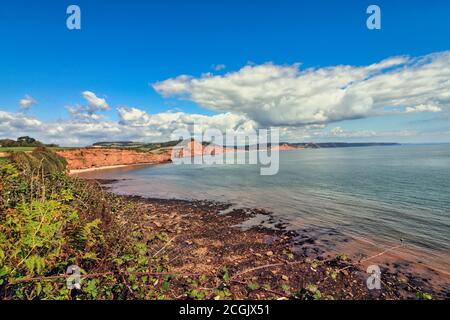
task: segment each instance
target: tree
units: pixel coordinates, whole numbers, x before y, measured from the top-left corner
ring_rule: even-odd
[[[12,147],[16,146],[16,141],[9,139],[3,139],[1,140],[0,141],[0,147]]]
[[[17,140],[18,143],[23,144],[32,144],[36,142],[36,140],[35,139],[28,136],[22,136],[24,137],[19,137]]]
[[[31,137],[28,136],[18,137],[17,142],[18,146],[26,147],[41,146],[42,146],[42,143]]]

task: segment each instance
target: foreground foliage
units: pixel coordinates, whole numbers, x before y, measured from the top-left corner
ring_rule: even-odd
[[[164,297],[160,288],[153,285],[157,279],[152,279],[151,273],[167,271],[163,264],[163,257],[154,258],[148,254],[144,233],[138,222],[138,209],[116,197],[102,191],[100,187],[69,177],[65,173],[66,161],[47,149],[39,148],[31,153],[13,153],[10,159],[0,163],[0,299],[97,299],[158,298]],[[69,290],[64,275],[69,265],[79,266],[82,274],[85,278],[80,290]],[[168,276],[161,284],[165,282],[170,280]]]

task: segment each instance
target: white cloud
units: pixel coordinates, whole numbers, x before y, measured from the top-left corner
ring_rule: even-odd
[[[103,119],[73,117],[69,120],[62,120],[54,122],[43,122],[20,113],[4,112],[0,110],[0,138],[17,138],[18,136],[29,135],[47,143],[57,143],[63,145],[87,145],[98,141],[113,140],[128,140],[148,142],[160,142],[170,140],[174,131],[180,129],[191,130],[193,122],[200,129],[215,128],[223,131],[228,130],[238,130],[245,131],[254,129],[255,123],[242,116],[228,113],[209,116],[197,114],[188,114],[181,112],[166,112],[155,114],[151,114],[136,108],[121,107],[117,109],[119,117],[119,122]]]
[[[336,128],[332,128],[330,131],[333,136],[337,136],[341,135],[345,133],[344,129],[343,129],[340,127],[334,127]]]
[[[4,131],[5,130],[18,130],[26,128],[31,128],[35,129],[40,127],[42,124],[42,122],[38,120],[28,116],[21,113],[15,113],[0,111],[0,130]]]
[[[108,104],[105,99],[97,97],[96,94],[90,91],[84,91],[82,94],[85,99],[87,100],[89,108],[93,112],[100,110],[105,111],[110,109]]]
[[[67,106],[66,109],[72,117],[74,119],[90,121],[94,121],[103,119],[104,117],[103,116],[96,113],[87,106],[79,105],[75,106]]]
[[[32,107],[34,105],[38,102],[29,95],[24,95],[26,96],[19,101],[20,109],[25,111]]]
[[[420,104],[420,105],[413,107],[407,107],[405,111],[407,112],[405,113],[412,113],[431,112],[441,112],[442,110],[440,106],[430,104],[426,105],[427,104]]]
[[[120,124],[135,128],[139,127],[153,132],[157,131],[163,136],[168,137],[174,130],[181,129],[191,129],[193,124],[200,130],[204,130],[208,128],[214,128],[222,131],[231,130],[254,130],[257,124],[243,116],[230,113],[226,113],[209,116],[197,114],[189,114],[181,112],[166,112],[155,114],[149,114],[142,110],[135,108],[119,107],[117,110],[119,114]]]
[[[89,121],[94,121],[103,119],[103,117],[96,112],[102,111],[106,111],[110,109],[108,104],[105,99],[97,97],[96,94],[90,91],[85,91],[81,94],[85,99],[87,101],[87,105],[83,105],[69,106],[66,107],[67,110],[71,115],[74,119]]]
[[[189,87],[189,83],[192,79],[192,77],[185,75],[181,75],[175,78],[166,80],[152,85],[153,88],[165,97],[168,97],[174,95],[179,95],[184,94],[190,91]]]
[[[385,107],[394,107],[413,108],[418,105],[436,103],[448,109],[450,101],[450,52],[443,52],[414,59],[406,57],[393,57],[368,66],[336,66],[324,68],[300,70],[300,65],[275,65],[271,63],[260,65],[248,65],[238,71],[216,76],[207,75],[196,78],[184,75],[153,84],[153,88],[165,97],[175,96],[193,101],[199,105],[214,111],[234,113],[244,115],[264,126],[301,126],[368,117],[383,114]]]
[[[332,142],[336,141],[351,142],[391,142],[414,141],[419,141],[419,138],[424,138],[426,139],[421,141],[427,141],[427,136],[422,132],[414,130],[398,129],[400,130],[372,130],[368,129],[364,130],[348,130],[339,126],[330,128],[324,125],[308,125],[310,126],[298,127],[280,127],[280,139],[284,142]],[[441,132],[442,138],[448,140],[449,136],[448,133]]]
[[[153,142],[169,140],[176,129],[190,129],[193,123],[202,129],[213,128],[223,131],[230,130],[250,131],[259,127],[276,126],[280,128],[281,141],[330,141],[334,139],[359,140],[383,140],[397,141],[396,137],[406,141],[414,139],[433,141],[437,138],[448,141],[448,128],[440,128],[435,132],[422,133],[411,130],[385,131],[363,130],[347,130],[339,126],[329,127],[330,122],[374,116],[394,114],[398,115],[417,112],[446,112],[450,108],[450,51],[414,59],[405,57],[395,57],[367,66],[337,66],[325,68],[301,70],[299,65],[277,65],[271,64],[249,65],[238,71],[219,76],[208,74],[196,78],[184,75],[154,84],[154,88],[164,96],[176,96],[193,101],[219,113],[214,115],[191,114],[179,111],[151,114],[141,109],[125,107],[117,107],[118,121],[112,121],[100,113],[110,109],[108,102],[91,91],[83,91],[84,104],[67,107],[71,119],[44,122],[20,112],[0,112],[0,138],[14,138],[25,135],[29,135],[48,143],[58,143],[62,145],[87,145],[97,141],[112,140],[128,140]],[[29,108],[35,101],[31,96],[25,96],[23,105]]]
[[[411,130],[380,131],[370,130],[346,130],[340,127],[335,127],[328,131],[330,132],[324,131],[316,134],[316,136],[321,136],[329,139],[334,137],[341,138],[374,138],[395,137],[408,137],[417,136],[418,132]]]
[[[96,121],[86,121],[76,118],[51,122],[44,122],[19,112],[15,113],[0,111],[0,138],[15,138],[25,135],[32,136],[46,143],[55,143],[66,146],[77,146],[88,145],[98,141],[125,140],[147,142],[158,142],[171,140],[173,131],[180,129],[191,129],[190,125],[194,122],[202,129],[211,128],[222,130],[238,130],[246,132],[256,129],[256,123],[241,115],[226,113],[211,116],[196,114],[188,114],[181,112],[166,112],[155,114],[150,114],[142,110],[135,108],[118,107],[119,122],[103,119]],[[287,142],[332,141],[340,139],[344,141],[412,141],[439,141],[449,141],[450,136],[447,127],[443,130],[429,133],[410,130],[385,131],[365,130],[347,130],[341,127],[333,127],[328,129],[326,125],[318,124],[298,127],[280,127],[280,139]]]
[[[216,64],[218,65],[214,65],[213,64],[212,69],[216,71],[221,71],[225,69],[226,67],[226,65],[222,64]]]

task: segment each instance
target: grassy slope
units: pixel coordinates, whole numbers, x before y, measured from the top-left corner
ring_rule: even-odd
[[[0,152],[30,152],[36,149],[38,147],[0,147]],[[53,151],[72,149],[71,148],[65,147],[49,147],[51,148],[46,148]]]
[[[0,152],[27,152],[32,151],[37,147],[0,147]]]

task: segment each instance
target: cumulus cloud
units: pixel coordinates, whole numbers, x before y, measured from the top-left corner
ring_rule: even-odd
[[[112,140],[127,140],[151,142],[168,141],[175,130],[182,129],[191,130],[193,123],[201,130],[213,128],[223,131],[230,130],[249,131],[262,127],[277,126],[280,130],[281,140],[293,142],[306,141],[330,141],[334,139],[391,140],[413,137],[431,141],[437,137],[448,140],[448,128],[439,128],[439,132],[429,132],[424,135],[413,130],[383,131],[366,130],[354,131],[330,123],[344,120],[391,114],[402,115],[424,112],[442,112],[439,117],[448,113],[450,104],[450,52],[444,52],[417,58],[393,57],[368,66],[338,66],[301,70],[299,65],[277,65],[269,63],[261,65],[248,65],[237,71],[218,76],[207,74],[197,77],[182,75],[152,85],[160,95],[190,100],[217,113],[213,115],[191,114],[179,111],[152,114],[141,109],[122,106],[117,108],[118,120],[114,122],[101,114],[111,108],[108,102],[91,91],[82,92],[85,103],[66,107],[71,118],[46,123],[21,112],[0,112],[0,138],[14,138],[25,135],[29,135],[48,143],[58,143],[62,145],[87,145],[97,141]],[[23,105],[25,109],[36,103],[32,97],[25,96]]]
[[[15,131],[23,129],[36,129],[41,128],[42,122],[38,120],[28,116],[21,113],[15,113],[0,111],[0,131],[4,132],[11,131]]]
[[[67,106],[66,108],[73,118],[81,120],[90,121],[94,121],[99,120],[104,118],[96,112],[111,110],[108,104],[104,98],[100,98],[96,96],[96,94],[90,91],[84,91],[82,94],[87,103],[86,105]]]
[[[101,115],[97,114],[96,111],[90,110],[89,106],[83,105],[78,105],[74,106],[67,106],[66,108],[70,115],[75,119],[89,121],[95,121],[100,120],[105,118]]]
[[[182,129],[190,130],[193,122],[202,129],[211,128],[218,129],[222,131],[229,130],[244,132],[249,132],[256,128],[257,124],[244,116],[230,113],[225,113],[211,116],[196,114],[188,114],[180,112],[166,112],[154,114],[150,114],[141,109],[121,107],[117,109],[119,121],[113,121],[105,119],[97,121],[86,121],[75,118],[50,122],[44,122],[19,112],[8,112],[0,111],[0,138],[15,138],[25,135],[32,136],[47,143],[55,143],[66,146],[79,146],[88,145],[99,141],[122,140],[149,142],[158,142],[167,141],[174,138],[172,134],[175,130]],[[448,128],[441,132],[424,133],[412,130],[385,131],[365,130],[347,130],[341,127],[329,127],[323,124],[316,124],[298,127],[279,127],[281,141],[291,142],[312,141],[333,141],[338,138],[347,141],[400,141],[404,139],[409,142],[411,137],[416,141],[433,141],[438,138],[448,141],[449,135]]]
[[[55,143],[67,146],[79,146],[92,144],[97,141],[114,140],[159,141],[160,136],[158,132],[119,124],[118,122],[106,120],[100,121],[85,121],[78,119],[61,120],[52,122],[42,122],[38,120],[24,115],[20,113],[4,112],[0,111],[0,138],[16,138],[20,136],[28,135],[38,139],[47,143]]]
[[[420,104],[420,105],[413,107],[407,107],[405,111],[407,112],[405,113],[412,113],[431,112],[441,112],[442,110],[442,108],[436,105],[428,104]]]
[[[213,127],[222,130],[231,129],[236,130],[241,128],[254,129],[256,124],[252,121],[241,115],[230,113],[226,113],[209,116],[198,114],[189,114],[181,112],[165,112],[152,115],[142,110],[135,108],[119,107],[117,110],[119,114],[121,124],[138,127],[148,127],[157,126],[161,128],[177,129],[186,127],[194,124],[200,128],[206,128]]]
[[[24,111],[28,110],[30,108],[38,102],[29,95],[24,95],[26,96],[19,101],[20,109]]]
[[[94,112],[100,110],[105,111],[111,109],[105,99],[97,97],[96,94],[90,91],[84,91],[82,94],[85,99],[86,99],[88,103],[88,107],[90,108],[91,112]]]
[[[16,138],[23,135],[29,135],[49,143],[56,143],[64,145],[87,145],[97,141],[114,140],[128,140],[148,142],[158,142],[167,141],[173,138],[172,134],[177,130],[184,129],[191,131],[194,123],[197,129],[205,130],[209,127],[223,131],[230,130],[245,132],[255,129],[255,123],[240,115],[228,113],[209,116],[198,114],[189,114],[181,112],[166,112],[154,114],[150,114],[138,108],[117,107],[119,121],[114,121],[103,119],[96,121],[85,121],[86,119],[78,117],[73,117],[68,120],[62,120],[55,122],[43,122],[20,113],[0,112],[0,138]]]
[[[197,78],[183,75],[152,84],[152,88],[165,97],[177,97],[190,100],[208,109],[221,112],[229,112],[244,115],[263,126],[302,126],[310,124],[324,124],[337,121],[361,118],[383,114],[384,107],[398,107],[409,108],[436,103],[447,109],[450,104],[450,52],[443,52],[418,58],[402,57],[393,57],[368,66],[336,66],[323,68],[300,70],[300,65],[277,65],[270,63],[259,65],[248,65],[238,71],[216,76],[202,76]]]

